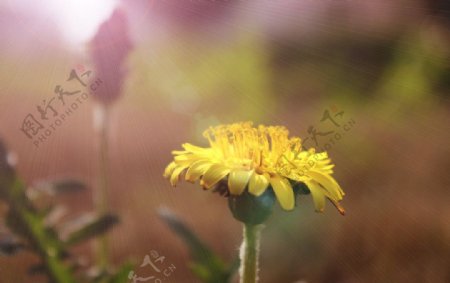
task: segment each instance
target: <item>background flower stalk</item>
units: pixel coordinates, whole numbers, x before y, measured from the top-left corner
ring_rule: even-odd
[[[98,212],[100,215],[105,214],[108,210],[109,170],[109,132],[111,109],[111,104],[117,100],[123,93],[123,87],[127,73],[125,62],[128,55],[131,50],[132,46],[129,38],[127,20],[125,12],[120,9],[116,9],[108,20],[103,23],[99,28],[90,45],[91,56],[96,74],[103,82],[102,87],[97,89],[93,95],[97,102],[94,115],[97,135],[99,158],[99,175],[97,183],[97,189],[94,196],[94,202]],[[98,263],[101,269],[105,269],[108,265],[108,245],[106,235],[97,242],[97,251]]]

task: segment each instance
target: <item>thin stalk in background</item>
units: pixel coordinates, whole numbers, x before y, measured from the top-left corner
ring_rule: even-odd
[[[91,57],[96,76],[101,82],[101,86],[94,90],[92,93],[93,98],[97,100],[98,104],[95,109],[95,118],[98,140],[99,164],[99,176],[96,191],[94,195],[94,200],[97,211],[101,215],[107,212],[108,208],[108,199],[109,179],[108,169],[109,163],[108,148],[110,120],[110,106],[124,94],[122,90],[125,82],[127,72],[126,67],[126,60],[132,48],[132,44],[128,32],[128,24],[126,12],[119,7],[111,15],[107,20],[100,25],[97,32],[90,42],[90,57]],[[98,264],[101,269],[105,270],[108,265],[108,244],[105,236],[98,241],[97,252]]]
[[[97,187],[94,191],[94,203],[98,215],[105,215],[108,211],[108,200],[109,178],[109,170],[108,166],[109,162],[108,144],[109,134],[109,121],[110,109],[108,105],[102,104],[98,104],[94,110],[94,114],[98,145],[99,171],[97,182]],[[102,271],[108,267],[108,240],[106,235],[103,235],[98,238],[96,247],[97,259],[98,264]]]

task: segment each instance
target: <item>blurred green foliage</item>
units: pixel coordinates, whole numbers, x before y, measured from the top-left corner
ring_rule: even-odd
[[[0,139],[0,200],[7,204],[6,224],[12,235],[0,235],[0,253],[11,256],[22,250],[36,254],[40,259],[40,263],[34,265],[29,268],[30,275],[45,273],[49,277],[49,282],[58,283],[92,282],[119,283],[128,282],[128,273],[131,269],[131,265],[125,264],[118,272],[112,273],[107,270],[101,271],[93,276],[88,273],[77,274],[82,266],[80,266],[76,256],[69,251],[71,247],[103,234],[110,230],[118,221],[117,216],[110,214],[93,217],[85,217],[86,215],[79,217],[84,219],[81,226],[79,221],[73,221],[76,225],[65,225],[66,231],[58,231],[56,224],[65,224],[51,216],[57,208],[56,204],[52,203],[41,208],[34,201],[63,194],[75,193],[86,188],[81,182],[74,180],[59,180],[54,182],[48,181],[39,183],[35,188],[28,188],[16,173],[14,169],[8,162],[8,152]]]
[[[167,209],[161,209],[158,214],[162,219],[176,235],[182,239],[188,248],[192,259],[192,261],[188,264],[193,273],[204,283],[229,283],[239,266],[239,259],[237,258],[230,264],[225,264],[223,260],[217,255],[201,240],[195,234],[181,219],[172,212]]]

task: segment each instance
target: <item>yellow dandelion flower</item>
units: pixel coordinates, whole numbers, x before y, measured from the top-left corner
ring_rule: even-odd
[[[282,208],[286,210],[292,210],[295,205],[295,186],[305,184],[310,191],[317,211],[323,211],[327,197],[338,209],[342,215],[344,211],[339,202],[345,194],[332,175],[334,167],[326,152],[316,153],[314,149],[306,150],[302,149],[301,139],[297,137],[289,137],[289,131],[283,126],[262,126],[254,127],[251,122],[243,122],[234,124],[212,127],[204,132],[204,136],[208,139],[210,146],[205,148],[186,143],[182,145],[183,151],[173,151],[174,159],[166,168],[164,176],[170,179],[171,185],[176,186],[183,173],[186,181],[193,182],[199,180],[202,187],[208,190],[226,182],[227,193],[233,196],[241,195],[246,189],[251,194],[257,197],[261,195],[268,189],[272,189]]]

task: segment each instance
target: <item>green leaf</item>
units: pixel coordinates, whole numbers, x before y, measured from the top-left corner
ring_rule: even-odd
[[[36,275],[45,274],[45,273],[47,270],[46,266],[43,264],[37,264],[30,266],[27,271],[29,275]]]
[[[39,191],[45,192],[50,195],[59,195],[66,194],[77,193],[86,189],[88,187],[84,183],[78,180],[72,179],[60,179],[62,180],[44,181],[38,182],[34,187]]]
[[[10,165],[8,162],[8,152],[2,140],[0,140],[0,199],[7,200],[9,195],[8,196],[8,192],[10,189],[14,180],[14,170]]]
[[[209,282],[213,276],[211,273],[211,270],[207,269],[203,264],[198,264],[192,263],[188,265],[190,266],[189,267],[194,274],[200,279],[204,282]]]
[[[55,231],[45,225],[44,215],[39,213],[37,209],[26,193],[26,186],[23,181],[16,176],[14,170],[8,163],[6,154],[7,152],[2,142],[0,140],[0,198],[6,202],[9,208],[7,213],[5,222],[11,232],[20,237],[31,251],[38,255],[41,260],[40,264],[36,266],[36,271],[43,270],[48,276],[50,282],[61,283],[74,283],[77,281],[73,275],[72,271],[63,260],[67,255],[63,245]]]
[[[24,248],[24,245],[16,239],[10,236],[2,236],[0,239],[0,255],[5,255],[9,256],[13,255],[17,253]]]
[[[85,190],[87,187],[85,184],[80,181],[76,180],[72,180],[68,179],[69,180],[62,180],[56,181],[52,183],[54,192],[57,194],[73,193]]]
[[[8,151],[2,140],[0,138],[0,172],[5,172],[10,166],[8,162]]]
[[[128,276],[129,272],[132,271],[133,267],[133,265],[129,263],[125,263],[108,281],[108,283],[126,283],[129,281]]]
[[[116,215],[110,214],[106,214],[97,219],[95,219],[70,234],[65,243],[70,246],[71,245],[77,244],[83,241],[85,241],[91,238],[99,236],[105,233],[118,223],[119,223],[119,219]]]
[[[111,271],[97,267],[93,268],[89,272],[85,274],[84,280],[81,282],[102,283],[128,283],[129,281],[128,276],[129,272],[133,270],[133,265],[130,263],[124,263],[119,269],[115,271]]]
[[[231,263],[228,268],[227,271],[228,277],[229,275],[228,280],[230,280],[233,275],[237,272],[240,266],[240,261],[239,257],[236,257]]]
[[[68,267],[63,263],[62,259],[67,254],[62,245],[54,230],[47,228],[44,224],[43,217],[37,214],[36,210],[25,194],[25,187],[20,180],[15,180],[14,186],[12,186],[8,197],[10,208],[8,212],[6,222],[11,231],[15,232],[19,235],[26,239],[29,244],[31,249],[40,257],[51,282],[75,283],[76,281]]]
[[[181,238],[188,247],[193,260],[189,265],[193,273],[205,283],[225,283],[229,281],[236,269],[228,267],[221,258],[220,258],[189,229],[174,213],[169,210],[164,208],[159,210],[159,215],[161,218],[169,227],[173,231]]]

